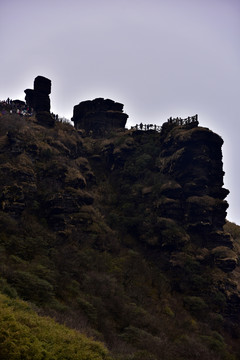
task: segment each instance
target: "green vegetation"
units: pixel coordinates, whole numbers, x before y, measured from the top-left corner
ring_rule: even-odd
[[[22,301],[18,300],[12,300],[6,296],[0,294],[0,358],[3,360],[19,360],[23,359],[30,360],[56,359],[63,360],[104,360],[110,359],[107,351],[102,344],[91,340],[77,331],[71,330],[62,325],[59,325],[50,318],[38,316],[31,308],[31,307]]]
[[[1,293],[0,328],[0,359],[106,359],[113,358],[117,360],[186,360],[238,360],[240,351],[239,343],[240,335],[239,327],[229,315],[237,303],[229,302],[236,292],[236,283],[239,278],[239,266],[229,275],[215,265],[213,255],[217,252],[206,248],[199,231],[190,232],[184,215],[189,208],[211,211],[217,202],[212,197],[196,196],[183,203],[184,189],[172,176],[169,171],[161,172],[162,160],[160,154],[163,135],[153,133],[149,136],[143,133],[135,135],[130,132],[110,134],[104,139],[80,137],[79,133],[68,124],[58,123],[50,129],[38,125],[34,117],[26,120],[13,116],[8,116],[0,118],[0,289]],[[234,248],[223,254],[240,254],[240,233],[238,225],[227,223],[224,230],[234,238]]]

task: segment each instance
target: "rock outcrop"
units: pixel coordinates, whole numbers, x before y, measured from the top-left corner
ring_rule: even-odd
[[[42,76],[37,76],[34,81],[34,90],[32,89],[27,89],[24,91],[26,95],[25,98],[27,105],[31,108],[33,108],[36,113],[36,116],[39,122],[45,125],[47,125],[51,126],[54,124],[54,120],[50,114],[50,99],[49,95],[51,92],[51,80],[46,78]]]
[[[191,243],[199,248],[206,248],[209,263],[213,261],[218,266],[226,272],[231,271],[237,264],[236,257],[231,257],[233,245],[232,237],[223,230],[226,217],[226,212],[228,205],[225,199],[229,192],[223,186],[223,168],[221,147],[223,143],[221,137],[206,128],[200,127],[197,122],[184,125],[168,123],[163,124],[161,132],[151,131],[129,131],[119,146],[119,141],[105,141],[103,148],[99,151],[101,155],[98,161],[102,161],[102,167],[107,167],[115,187],[119,186],[119,192],[125,182],[128,189],[128,197],[123,208],[131,208],[130,200],[137,207],[143,209],[136,222],[136,213],[127,212],[116,209],[119,218],[126,218],[126,222],[132,223],[132,230],[136,238],[155,246],[170,251],[180,251],[186,244]],[[221,252],[213,250],[223,246],[226,250],[226,256]]]
[[[89,133],[98,134],[102,134],[106,131],[112,129],[124,129],[128,116],[127,114],[123,113],[123,104],[114,101],[109,99],[98,98],[91,101],[90,100],[79,103],[79,105],[74,106],[73,115],[72,120],[76,129],[82,129]]]
[[[48,79],[42,76],[37,76],[34,81],[34,90],[30,89],[26,89],[25,92],[26,95],[25,99],[28,106],[32,108],[37,112],[41,111],[45,111],[50,112],[50,100],[49,95],[51,92],[51,80]]]
[[[181,188],[182,192],[180,197],[183,211],[181,220],[190,233],[197,234],[201,233],[203,239],[205,239],[202,245],[208,248],[213,248],[217,246],[227,246],[232,248],[232,240],[223,233],[223,225],[225,224],[226,212],[228,205],[224,199],[228,195],[229,191],[223,188],[223,182],[222,155],[221,148],[223,141],[221,137],[206,128],[198,127],[189,128],[176,126],[166,123],[163,127],[165,135],[160,154],[158,163],[161,173],[169,175],[173,178]]]

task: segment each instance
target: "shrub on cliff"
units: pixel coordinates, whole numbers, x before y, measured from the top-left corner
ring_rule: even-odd
[[[18,300],[11,300],[0,293],[0,356],[1,360],[43,360],[41,359],[50,360],[54,359],[57,360],[110,360],[107,351],[102,344],[92,341],[85,336],[75,331],[58,324],[49,318],[41,317],[34,313],[26,303]]]

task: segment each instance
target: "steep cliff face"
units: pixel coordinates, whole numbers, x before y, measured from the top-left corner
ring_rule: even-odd
[[[188,128],[176,126],[171,129],[171,125],[165,124],[164,130],[166,134],[163,144],[160,156],[160,172],[171,175],[178,182],[182,189],[184,200],[184,220],[187,226],[192,229],[196,228],[204,233],[205,229],[208,231],[221,230],[225,222],[226,212],[228,205],[224,200],[229,191],[222,187],[223,183],[222,156],[221,148],[223,141],[219,136],[208,129],[199,127]]]
[[[201,246],[211,249],[220,246],[224,246],[232,248],[232,241],[230,237],[222,232],[226,217],[227,202],[224,200],[229,191],[223,188],[223,182],[222,155],[221,148],[223,141],[219,136],[208,129],[199,127],[190,128],[175,126],[171,129],[171,125],[165,124],[164,130],[166,134],[160,155],[160,171],[173,177],[181,187],[182,205],[182,222],[191,235],[201,235]]]
[[[81,137],[77,131],[70,127],[63,130],[60,124],[52,130],[41,127],[31,120],[26,121],[17,117],[10,119],[8,125],[2,132],[2,157],[1,176],[2,180],[1,209],[17,219],[34,203],[38,203],[40,213],[47,221],[51,229],[64,236],[71,236],[72,232],[85,233],[100,221],[103,212],[109,231],[119,229],[121,234],[126,224],[125,231],[138,240],[169,251],[181,250],[188,242],[206,250],[205,255],[226,271],[232,271],[237,264],[236,256],[229,257],[233,244],[230,235],[223,231],[228,203],[224,200],[228,193],[223,187],[222,153],[221,148],[223,141],[219,136],[208,129],[192,124],[181,126],[169,123],[164,124],[160,133],[153,131],[124,131],[109,135],[104,138]],[[113,203],[111,197],[119,199]],[[106,216],[106,209],[110,207],[110,211]],[[14,126],[14,120],[18,126]],[[105,190],[107,194],[103,196]]]
[[[171,359],[181,354],[179,358],[212,359],[219,359],[222,350],[226,360],[230,359],[222,336],[239,339],[239,277],[238,252],[231,236],[224,229],[227,205],[225,198],[229,192],[223,186],[223,176],[221,147],[223,142],[221,138],[208,129],[189,124],[183,126],[170,123],[163,124],[161,132],[111,129],[102,136],[89,136],[67,124],[57,123],[51,128],[44,127],[33,117],[25,119],[16,115],[7,115],[0,118],[0,202],[1,276],[0,287],[10,294],[15,294],[44,308],[59,320],[78,328],[84,327],[88,334],[105,341],[112,350],[122,355],[118,359]],[[220,350],[215,353],[208,350],[209,342]],[[207,324],[200,317],[207,313]],[[194,358],[190,352],[197,348]],[[137,356],[137,348],[143,352]]]
[[[206,253],[214,258],[218,264],[227,271],[233,270],[237,263],[236,256],[230,260],[226,255],[226,268],[223,259],[217,259],[217,246],[225,247],[226,253],[233,247],[231,237],[223,231],[228,203],[224,200],[229,191],[223,188],[223,169],[221,148],[223,141],[219,136],[206,128],[198,127],[195,123],[182,126],[165,123],[160,134],[154,131],[130,131],[115,138],[97,142],[100,149],[100,154],[97,159],[105,167],[109,182],[118,194],[122,194],[122,189],[127,187],[126,202],[123,212],[118,202],[116,209],[116,216],[129,219],[133,228],[132,232],[136,238],[144,239],[148,242],[172,251],[181,248],[189,241],[200,248],[206,248]],[[97,165],[92,161],[93,168]],[[137,215],[138,220],[134,219]],[[150,231],[153,235],[149,235]]]

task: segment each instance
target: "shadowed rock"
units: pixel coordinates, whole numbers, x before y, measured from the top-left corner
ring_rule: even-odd
[[[45,125],[52,126],[54,123],[54,119],[51,117],[50,112],[50,100],[49,95],[51,92],[51,80],[48,79],[42,76],[37,76],[34,81],[34,90],[32,89],[27,89],[24,91],[26,95],[25,98],[27,105],[31,108],[33,108],[36,113],[36,114],[37,119],[43,124],[47,124]],[[44,117],[44,113],[45,115],[45,120]]]
[[[27,105],[31,108],[35,109],[35,91],[32,89],[27,89],[24,91],[26,95],[25,98]]]
[[[179,199],[181,203],[182,212],[176,211],[176,215],[172,213],[172,209],[167,203],[165,216],[176,219],[182,222],[189,233],[195,237],[201,235],[203,241],[202,246],[211,249],[220,246],[224,246],[232,250],[232,239],[222,231],[225,221],[228,204],[224,199],[228,195],[229,191],[223,187],[223,179],[224,173],[222,167],[222,153],[221,149],[223,142],[222,138],[208,129],[196,126],[192,128],[174,126],[170,127],[167,123],[163,125],[164,133],[161,152],[158,161],[159,168],[162,173],[172,177],[180,187],[174,187],[175,194],[173,191],[175,200]],[[182,213],[182,219],[176,217]],[[232,268],[235,262],[231,262]]]
[[[49,95],[51,92],[51,80],[48,79],[42,76],[39,76],[35,78],[34,83],[34,90],[31,89],[27,89],[24,91],[26,95],[25,99],[28,106],[32,108],[37,112],[41,111],[45,111],[50,112],[50,100]]]
[[[47,95],[49,95],[51,92],[51,80],[48,79],[42,76],[37,76],[34,81],[34,90],[38,92],[43,93]]]
[[[115,102],[109,99],[98,98],[91,101],[90,100],[82,102],[78,105],[74,106],[74,108],[72,120],[76,129],[83,129],[87,132],[91,132],[99,134],[107,130],[114,129],[124,129],[128,116],[127,114],[123,113],[123,104]]]

